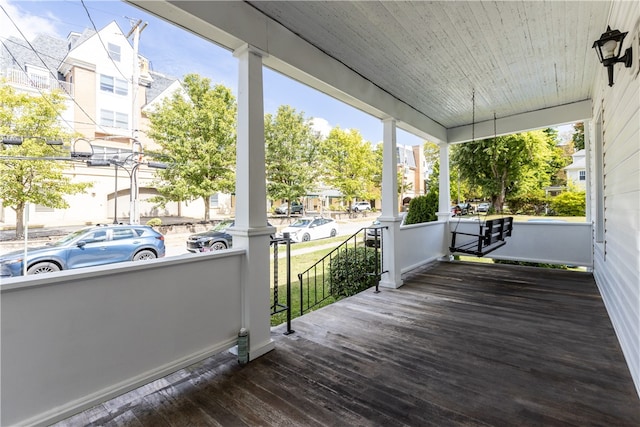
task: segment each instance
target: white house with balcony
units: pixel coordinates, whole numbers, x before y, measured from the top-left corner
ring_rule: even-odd
[[[531,371],[530,365],[548,357],[553,368],[546,376],[557,378],[567,393],[556,393],[553,387],[541,387],[539,401],[518,398],[529,382],[511,383],[511,374],[479,379],[487,353],[470,360],[471,342],[459,342],[458,332],[474,327],[473,318],[454,331],[452,312],[441,311],[447,301],[465,305],[467,316],[478,313],[485,303],[479,296],[509,299],[501,290],[518,288],[520,282],[507,279],[501,287],[484,288],[482,278],[492,273],[464,275],[465,264],[458,264],[457,274],[422,285],[413,282],[404,297],[413,313],[422,313],[426,300],[413,297],[415,286],[447,288],[454,279],[468,287],[451,298],[435,295],[432,316],[418,324],[387,307],[380,309],[377,324],[368,324],[355,299],[347,301],[350,330],[371,330],[396,321],[397,330],[361,344],[360,358],[349,353],[333,360],[328,375],[306,382],[332,392],[323,404],[311,403],[297,417],[331,407],[347,390],[350,374],[374,379],[380,367],[377,356],[411,351],[414,342],[402,341],[403,333],[441,330],[431,336],[445,346],[456,343],[459,348],[444,361],[468,360],[458,366],[467,374],[451,385],[450,395],[467,397],[465,404],[443,415],[433,383],[445,382],[454,374],[446,365],[432,367],[427,377],[415,380],[421,366],[437,356],[427,340],[410,361],[397,358],[396,367],[415,368],[395,387],[359,388],[350,398],[365,412],[389,411],[388,421],[422,409],[416,401],[421,392],[429,393],[433,416],[442,416],[442,424],[454,424],[466,413],[470,424],[493,414],[494,406],[486,404],[490,394],[501,405],[509,405],[511,424],[561,422],[547,417],[548,409],[567,418],[566,423],[591,424],[603,412],[584,410],[587,405],[626,412],[619,425],[638,425],[638,394],[640,394],[640,3],[623,1],[579,2],[128,2],[232,51],[239,64],[236,217],[232,250],[154,260],[142,265],[126,264],[5,280],[1,286],[2,425],[48,425],[235,346],[241,327],[249,331],[249,370],[236,367],[224,370],[224,378],[266,370],[269,363],[259,362],[302,345],[306,338],[295,336],[279,347],[270,334],[269,287],[269,237],[275,229],[266,225],[263,67],[269,67],[373,115],[383,122],[382,226],[384,273],[379,286],[401,296],[405,282],[414,269],[449,261],[451,232],[477,227],[472,221],[451,222],[449,211],[449,150],[452,145],[477,139],[585,121],[587,220],[582,223],[515,222],[508,244],[492,253],[496,258],[586,266],[587,273],[564,272],[555,290],[532,286],[535,301],[545,300],[543,305],[507,306],[490,312],[490,333],[486,329],[471,338],[494,347],[508,337],[505,329],[520,322],[519,314],[531,316],[543,340],[557,343],[544,353],[516,334],[513,346],[493,354],[498,364],[513,352],[526,359],[516,375]],[[397,127],[440,145],[440,199],[438,221],[402,227],[398,208]],[[587,324],[592,320],[589,312],[566,322],[578,328],[573,337],[559,339],[544,326],[583,300],[569,288],[576,274],[593,280],[597,288],[589,301],[600,301],[607,313],[595,330],[612,328],[608,344],[594,342],[593,352],[603,346],[619,349],[625,367],[619,374],[603,379],[587,351],[568,358],[563,345],[594,336]],[[613,62],[617,49],[606,51],[602,66],[593,48],[595,40],[607,45],[607,26],[628,34],[619,44],[621,62]],[[330,349],[328,356],[353,343],[330,330],[323,330],[323,321],[312,322]],[[244,375],[244,383],[256,384],[254,394],[241,403],[249,408],[270,379]],[[576,378],[553,369],[561,369],[573,359],[580,361]],[[171,406],[185,421],[200,412]],[[332,318],[330,309],[314,319],[343,324],[345,320]],[[271,401],[282,409],[296,410],[285,399]],[[378,341],[391,342],[386,353],[376,353]],[[494,387],[507,381],[504,394],[493,395]],[[557,402],[575,393],[570,405],[557,407]],[[365,359],[361,370],[352,372],[356,360]],[[385,292],[366,297],[371,300],[385,300]],[[481,423],[498,425],[503,417]],[[540,418],[518,419],[529,412]],[[192,396],[199,397],[196,379]],[[499,373],[512,368],[504,362]],[[316,355],[309,349],[306,355],[311,360]],[[611,393],[621,398],[610,402]]]
[[[179,80],[150,70],[147,59],[138,54],[116,22],[112,22],[97,32],[87,29],[81,33],[73,32],[65,39],[38,34],[30,43],[12,36],[0,47],[0,70],[5,82],[18,91],[36,95],[59,89],[67,97],[66,109],[60,113],[60,124],[70,132],[80,133],[83,139],[90,143],[98,160],[122,160],[131,155],[133,138],[142,143],[143,150],[156,148],[154,142],[146,137],[147,122],[146,113],[165,98],[181,88]],[[170,215],[201,216],[202,210],[199,203],[185,204],[171,203],[162,209],[145,200],[157,194],[151,183],[154,177],[153,171],[143,167],[132,177],[130,169],[110,167],[90,168],[81,163],[69,164],[67,173],[79,181],[92,182],[93,186],[87,193],[66,197],[71,209],[51,209],[36,205],[30,207],[30,221],[34,224],[83,224],[87,222],[108,222],[115,218],[121,220],[129,217],[130,192],[134,179],[138,181],[141,216]],[[7,207],[1,207],[0,220],[9,226],[15,223],[15,212]],[[134,64],[138,65],[138,73],[133,72]]]

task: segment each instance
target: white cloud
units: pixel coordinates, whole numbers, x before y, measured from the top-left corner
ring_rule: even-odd
[[[21,11],[16,2],[10,2],[7,0],[0,0],[0,5],[3,9],[0,9],[0,38],[5,38],[13,36],[23,39],[20,30],[30,42],[36,34],[44,33],[58,36],[53,20],[36,16],[32,16]]]
[[[319,132],[322,136],[326,138],[329,134],[332,128],[332,127],[326,119],[320,118],[314,118],[310,120],[311,122],[311,126],[313,130]]]

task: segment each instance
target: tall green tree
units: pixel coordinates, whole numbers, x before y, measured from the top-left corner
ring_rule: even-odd
[[[531,132],[514,134],[456,145],[452,150],[452,162],[459,171],[462,178],[467,179],[471,185],[481,187],[498,211],[501,211],[506,198],[509,194],[516,195],[523,194],[548,185],[555,172],[553,161],[554,140],[544,131],[533,131]]]
[[[330,132],[326,139],[322,142],[321,147],[325,176],[324,181],[340,191],[349,206],[356,199],[368,199],[372,197],[376,170],[375,166],[376,156],[369,142],[363,139],[362,135],[355,129],[345,130],[335,127]]]
[[[235,98],[229,88],[219,84],[212,86],[210,79],[194,74],[189,74],[184,77],[182,84],[186,95],[177,91],[172,97],[165,99],[159,107],[149,115],[150,123],[149,135],[162,149],[151,153],[169,164],[170,168],[157,172],[160,179],[157,188],[160,196],[152,199],[162,206],[171,201],[189,201],[199,199],[204,203],[204,220],[209,220],[209,200],[211,195],[218,192],[233,193],[235,186],[235,169],[236,125],[237,107]]]
[[[38,96],[15,92],[10,86],[0,85],[0,135],[9,135],[25,137],[21,146],[4,146],[0,153],[4,158],[0,160],[0,199],[4,205],[13,209],[16,214],[16,238],[24,236],[23,214],[28,202],[52,208],[64,209],[70,207],[63,196],[84,192],[92,183],[72,183],[70,178],[63,173],[71,164],[63,161],[49,160],[20,160],[15,157],[68,157],[68,152],[61,147],[46,145],[45,140],[70,140],[71,136],[62,129],[58,122],[59,115],[65,108],[65,98],[57,92],[48,93]]]
[[[304,197],[314,188],[320,170],[317,166],[320,136],[312,129],[310,121],[304,117],[304,112],[297,113],[295,109],[289,106],[280,106],[275,116],[270,114],[265,115],[266,172],[267,178],[267,193],[272,200],[285,199],[289,202],[288,216],[291,214],[291,201]]]
[[[584,129],[584,122],[574,123],[574,132],[572,136],[572,141],[574,145],[575,150],[578,151],[585,148]]]

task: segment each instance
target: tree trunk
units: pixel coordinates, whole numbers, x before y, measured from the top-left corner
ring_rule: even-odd
[[[15,234],[16,239],[19,239],[24,237],[24,221],[23,223],[25,205],[24,203],[20,203],[15,210],[16,214],[16,236]]]
[[[204,207],[204,220],[205,222],[209,222],[210,218],[209,199],[209,197],[203,197]]]

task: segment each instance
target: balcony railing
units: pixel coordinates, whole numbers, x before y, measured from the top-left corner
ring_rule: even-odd
[[[49,75],[39,75],[33,74],[27,75],[24,71],[16,69],[8,69],[3,73],[3,77],[5,77],[8,83],[39,90],[44,90],[48,91],[59,90],[73,97],[73,84],[55,79]]]

